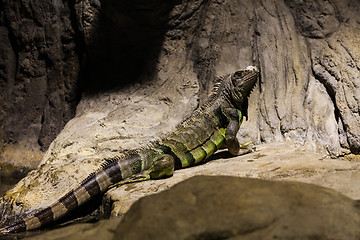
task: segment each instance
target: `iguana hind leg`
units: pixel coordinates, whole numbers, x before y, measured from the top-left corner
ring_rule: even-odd
[[[152,167],[148,170],[148,174],[151,180],[152,179],[159,179],[169,177],[173,175],[175,165],[175,161],[173,157],[171,155],[167,154],[164,154],[161,156],[156,160],[155,161]]]
[[[159,179],[168,177],[172,176],[174,171],[175,161],[173,157],[171,155],[167,154],[163,154],[155,160],[154,161],[153,165],[148,169],[131,177],[110,186],[109,188],[120,186],[124,184],[136,182],[145,181],[151,179]]]

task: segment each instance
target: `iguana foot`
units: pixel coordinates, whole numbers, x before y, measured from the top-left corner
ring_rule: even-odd
[[[245,143],[243,144],[239,144],[240,148],[237,155],[242,155],[247,154],[253,152],[257,151],[256,150],[256,147],[254,143],[251,141]]]
[[[110,189],[116,187],[120,187],[122,185],[136,182],[145,181],[150,179],[150,175],[149,175],[145,173],[140,173],[128,178],[114,184],[109,186],[108,189]]]

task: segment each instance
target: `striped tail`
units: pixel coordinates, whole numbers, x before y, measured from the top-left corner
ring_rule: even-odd
[[[93,197],[106,190],[109,186],[129,177],[142,171],[143,166],[141,156],[138,154],[134,154],[121,161],[116,158],[110,160],[97,171],[91,174],[77,187],[70,191],[54,203],[32,215],[12,225],[0,229],[0,234],[7,234],[36,229],[44,226],[62,217],[79,206],[83,204]]]

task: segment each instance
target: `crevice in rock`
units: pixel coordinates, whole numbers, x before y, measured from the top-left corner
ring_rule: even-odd
[[[169,14],[175,3],[167,3],[163,7],[160,2],[153,5],[149,4],[142,7],[141,4],[128,2],[127,4],[114,1],[102,1],[102,11],[100,12],[97,26],[93,30],[92,35],[92,39],[87,48],[87,58],[84,64],[84,75],[81,80],[80,84],[83,91],[89,94],[95,94],[101,90],[105,91],[123,87],[138,80],[141,75],[148,75],[152,76],[156,74],[156,61],[163,43],[165,34],[168,29],[166,24]],[[142,76],[141,81],[148,79],[152,79],[152,77],[144,78]],[[113,14],[115,10],[117,17]],[[115,17],[119,19],[111,19]]]
[[[335,119],[339,127],[338,128],[338,132],[341,137],[345,132],[345,136],[346,136],[347,128],[345,123],[344,125],[344,121],[341,114],[336,102],[335,90],[333,88],[326,78],[326,77],[319,73],[315,71],[313,67],[311,68],[314,78],[317,80],[325,87],[325,89],[333,104],[334,110]],[[352,145],[349,144],[347,136],[343,139],[339,139],[343,141],[345,140],[347,141],[345,147],[343,142],[340,143],[342,147],[347,148]],[[331,76],[336,77],[332,75],[328,71],[326,71],[325,67],[320,64],[319,64],[323,69],[325,71],[331,75]],[[331,155],[334,153],[330,152],[328,153]],[[312,62],[312,66],[314,66],[313,64]]]
[[[3,79],[12,85],[14,84],[14,80],[17,79],[18,68],[19,62],[19,49],[17,43],[17,39],[12,30],[10,26],[10,22],[6,16],[5,10],[4,12],[3,10],[1,19],[4,26],[7,30],[8,34],[9,43],[11,46],[12,51],[15,57],[15,65],[13,69],[14,69],[14,79]],[[4,9],[4,3],[2,2],[0,2],[0,9]]]
[[[80,29],[78,23],[75,6],[75,1],[73,1],[69,0],[68,2],[67,0],[68,7],[70,11],[70,15],[69,16],[71,24],[72,27],[75,33],[74,35],[75,37],[74,38],[76,45],[76,46],[75,50],[79,58],[79,62],[81,67],[83,64],[83,60],[84,54],[86,51],[85,41],[85,37],[83,33]]]
[[[341,120],[341,116],[338,106],[337,108],[335,93],[336,95],[335,91],[331,85],[327,80],[326,77],[318,73],[312,68],[312,73],[316,80],[318,80],[325,88],[329,96],[333,103],[334,109],[335,117],[337,121]],[[330,73],[331,72],[326,71],[324,66],[320,64],[319,64],[323,69],[325,71],[335,78],[335,76]]]
[[[213,19],[209,20],[208,14],[211,13],[210,8],[213,1],[203,1],[202,6],[199,7],[197,11],[195,27],[193,29],[193,36],[189,40],[188,50],[187,48],[189,58],[193,63],[194,68],[194,72],[196,73],[200,88],[201,89],[199,99],[200,97],[200,105],[209,93],[211,86],[211,80],[214,79],[215,75],[214,63],[218,57],[216,42],[217,40],[215,34],[222,35],[215,32],[221,29],[217,26],[218,22]],[[212,25],[205,21],[213,21]],[[208,27],[211,26],[211,29]]]

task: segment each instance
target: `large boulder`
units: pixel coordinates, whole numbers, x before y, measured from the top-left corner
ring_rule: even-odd
[[[252,239],[316,239],[320,240],[327,239],[340,239],[347,240],[360,238],[360,210],[358,202],[350,199],[334,191],[313,185],[293,182],[283,182],[221,176],[198,176],[185,181],[164,192],[143,198],[136,202],[125,215],[115,232],[113,239],[127,239],[131,240],[162,239],[170,240],[187,239],[197,240],[204,239],[239,239],[243,240]]]

